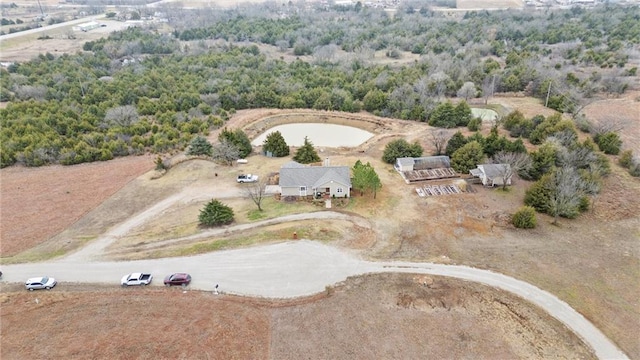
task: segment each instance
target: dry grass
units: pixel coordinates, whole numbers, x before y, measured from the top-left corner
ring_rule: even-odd
[[[2,340],[1,357],[5,359],[39,359],[52,358],[81,359],[85,358],[124,359],[140,358],[203,359],[218,358],[222,354],[228,354],[227,358],[266,359],[269,351],[269,327],[270,321],[268,309],[254,304],[201,292],[183,292],[178,289],[155,290],[141,289],[116,289],[100,288],[88,290],[79,287],[78,291],[58,291],[31,293],[20,292],[4,293],[1,311],[2,323],[0,327]],[[64,287],[73,289],[72,284]]]
[[[37,245],[68,227],[132,180],[153,168],[153,160],[148,156],[122,158],[106,162],[99,162],[68,167],[54,166],[35,168],[13,167],[0,170],[0,255],[4,257],[14,255]]]

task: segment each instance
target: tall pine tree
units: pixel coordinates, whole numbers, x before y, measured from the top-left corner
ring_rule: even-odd
[[[314,147],[310,140],[305,135],[303,146],[299,148],[293,158],[293,160],[299,163],[303,164],[307,164],[317,162],[321,160]]]

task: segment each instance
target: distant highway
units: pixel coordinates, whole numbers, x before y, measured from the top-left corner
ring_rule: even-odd
[[[32,34],[36,34],[42,32],[58,28],[63,27],[81,24],[92,21],[94,21],[107,17],[103,14],[101,15],[95,15],[64,22],[32,29],[13,33],[0,36],[0,42],[10,39]]]

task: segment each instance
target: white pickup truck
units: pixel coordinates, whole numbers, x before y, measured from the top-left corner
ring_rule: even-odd
[[[258,175],[246,174],[241,174],[243,175],[238,175],[237,180],[238,183],[248,183],[257,182],[259,178]]]
[[[150,284],[152,280],[152,275],[148,273],[132,273],[122,277],[121,281],[121,285],[123,286],[146,285]]]

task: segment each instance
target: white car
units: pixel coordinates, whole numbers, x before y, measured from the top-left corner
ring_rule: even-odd
[[[30,278],[25,282],[25,286],[27,290],[32,291],[38,289],[45,289],[49,290],[54,287],[57,283],[56,279],[44,276],[45,277],[40,277]]]
[[[125,286],[147,285],[151,283],[153,276],[149,273],[132,273],[122,277],[121,282],[121,286]]]
[[[237,176],[237,182],[240,183],[250,183],[257,182],[259,178],[257,175],[249,174],[243,174]]]

